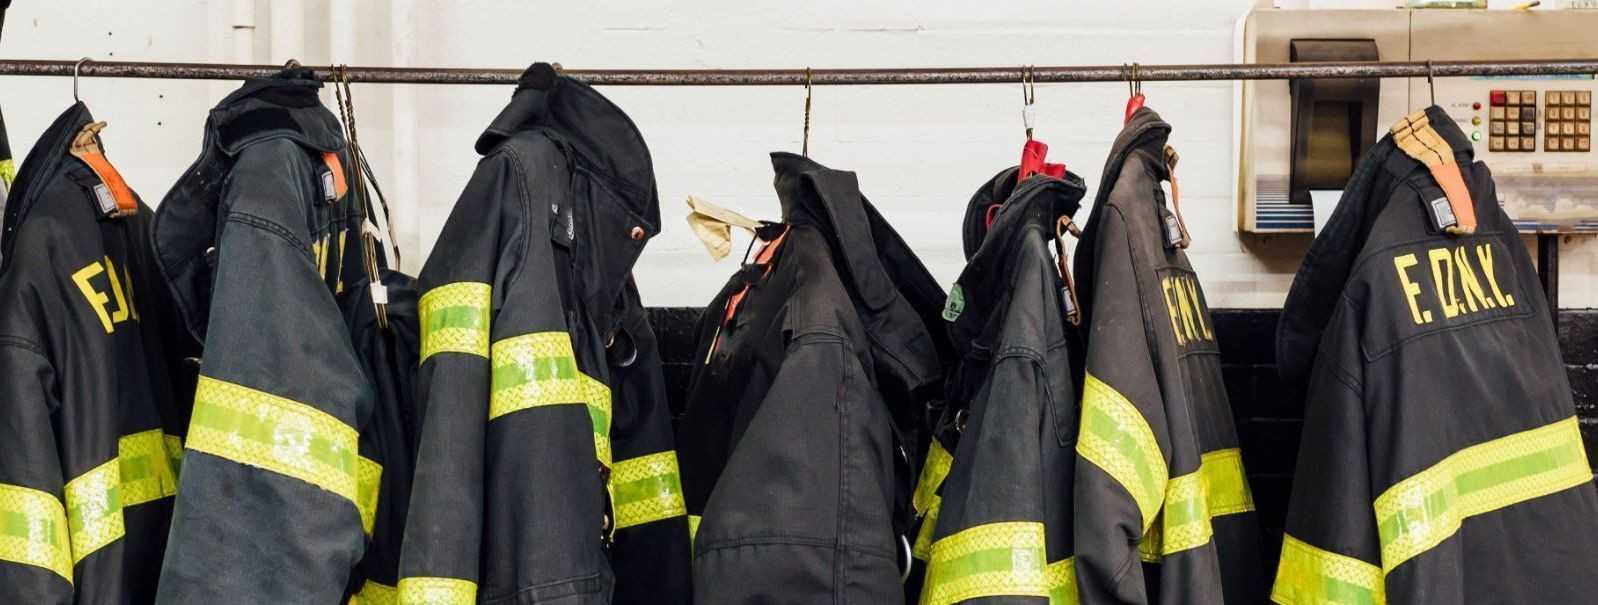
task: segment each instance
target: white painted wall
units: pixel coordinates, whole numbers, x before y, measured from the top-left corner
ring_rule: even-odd
[[[520,67],[534,60],[559,61],[571,68],[700,68],[958,66],[1233,62],[1235,24],[1255,0],[1129,0],[1118,2],[809,1],[523,2],[508,0],[281,0],[97,2],[82,0],[21,0],[8,12],[0,57],[66,59],[86,55],[107,60],[267,62],[298,56],[303,62],[464,67]],[[819,87],[815,92],[810,155],[827,165],[857,171],[864,191],[947,285],[960,271],[959,220],[968,197],[994,173],[1016,162],[1023,141],[1018,85]],[[767,152],[800,147],[803,88],[603,88],[641,127],[654,155],[666,231],[651,243],[636,270],[647,305],[703,305],[734,268],[734,261],[712,263],[681,219],[690,193],[756,217],[776,217]],[[1215,307],[1279,306],[1308,238],[1259,238],[1235,233],[1234,83],[1146,83],[1149,104],[1175,126],[1171,141],[1181,152],[1182,206],[1196,241],[1189,251]],[[510,86],[373,85],[355,86],[362,140],[395,207],[407,271],[418,270],[476,161],[471,142],[510,96]],[[197,152],[206,110],[237,84],[177,81],[85,79],[81,93],[99,118],[109,120],[108,151],[128,181],[153,205]],[[1127,88],[1122,84],[1039,84],[1037,136],[1051,145],[1053,161],[1063,161],[1095,185],[1109,144],[1118,130]],[[72,98],[68,78],[0,78],[0,100],[18,155]],[[1567,244],[1562,296],[1565,306],[1598,306],[1598,252],[1586,237]]]

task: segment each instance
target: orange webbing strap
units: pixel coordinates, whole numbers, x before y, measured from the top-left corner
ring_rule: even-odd
[[[1081,238],[1081,232],[1070,216],[1063,215],[1057,218],[1055,239],[1057,267],[1063,282],[1062,301],[1065,305],[1066,320],[1072,325],[1080,325],[1081,317],[1079,303],[1069,265],[1069,258],[1064,246],[1064,236],[1068,233],[1076,237]]]
[[[1174,147],[1167,144],[1164,148],[1164,154],[1168,169],[1167,179],[1170,184],[1171,194],[1171,208],[1176,220],[1176,226],[1181,237],[1174,242],[1177,247],[1185,249],[1190,245],[1191,241],[1190,233],[1186,227],[1180,210],[1179,197],[1179,185],[1174,173],[1179,157]]]
[[[1454,156],[1454,150],[1431,126],[1424,110],[1420,110],[1404,118],[1391,129],[1395,144],[1408,156],[1427,166],[1433,177],[1443,191],[1453,216],[1454,225],[1449,225],[1446,220],[1439,220],[1440,225],[1446,232],[1456,234],[1469,234],[1475,231],[1477,224],[1473,201]]]
[[[108,161],[98,143],[97,134],[108,125],[105,121],[85,125],[77,134],[70,147],[69,153],[84,162],[97,176],[103,184],[103,189],[96,187],[95,193],[103,215],[113,218],[120,218],[137,213],[138,203],[132,192],[118,172]]]
[[[342,167],[341,162],[336,152],[323,152],[322,157],[324,162],[331,172],[333,183],[334,200],[341,199],[344,197],[348,189],[344,171]]]

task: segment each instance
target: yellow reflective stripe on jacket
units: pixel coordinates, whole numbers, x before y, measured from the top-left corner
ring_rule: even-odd
[[[357,464],[357,506],[365,533],[369,535],[373,532],[379,497],[383,467],[379,463],[364,457],[359,457]]]
[[[699,515],[688,515],[688,520],[691,544],[697,535],[697,530],[703,517]]]
[[[172,496],[176,493],[178,469],[168,447],[168,443],[174,441],[180,442],[177,437],[165,435],[159,428],[121,437],[118,444],[118,459],[120,464],[122,506],[129,507]]]
[[[330,415],[305,404],[271,394],[201,375],[197,388],[187,448],[302,480],[357,503],[357,431]]]
[[[605,385],[582,373],[578,369],[569,334],[562,332],[542,332],[504,339],[492,345],[492,388],[489,415],[490,420],[520,410],[541,406],[575,404],[586,405],[592,421],[595,438],[596,457],[607,467],[611,465],[609,430],[611,411],[610,391]]]
[[[444,352],[458,352],[487,358],[489,354],[491,303],[491,285],[479,282],[457,282],[434,287],[419,299],[419,324],[421,328],[421,361],[425,362],[433,354]]]
[[[74,564],[101,548],[122,537],[126,533],[122,511],[120,461],[113,459],[67,482],[64,489],[69,532]]]
[[[921,601],[922,605],[945,605],[982,597],[1007,595],[1048,597],[1050,592],[1045,570],[1045,532],[1043,523],[1029,522],[1004,522],[976,526],[937,540],[933,545]]]
[[[926,560],[930,558],[937,520],[941,507],[941,498],[935,498],[924,516],[914,544],[912,548],[912,556],[917,559]]]
[[[397,587],[388,586],[371,580],[366,580],[359,592],[350,598],[349,605],[396,605],[400,601]]]
[[[1161,506],[1169,476],[1167,468],[1153,431],[1135,406],[1111,386],[1088,373],[1084,380],[1081,430],[1077,446],[1078,453],[1114,478],[1134,499],[1142,514],[1142,524],[1145,531],[1150,527]]]
[[[5,190],[9,190],[16,176],[16,170],[14,160],[9,158],[0,161],[0,184]]]
[[[1592,477],[1575,417],[1462,449],[1433,466],[1390,487],[1373,502],[1381,541],[1382,568],[1386,572],[1435,546],[1457,532],[1464,519],[1590,482]]]
[[[1193,473],[1171,479],[1168,484],[1163,508],[1139,544],[1140,558],[1147,562],[1159,562],[1164,556],[1201,546],[1209,542],[1213,532],[1210,520],[1216,517],[1255,510],[1252,495],[1242,466],[1240,449],[1230,448],[1202,454],[1200,469]]]
[[[617,529],[685,515],[686,509],[679,475],[678,464],[674,451],[667,451],[615,462],[610,478],[610,483],[613,490]]]
[[[0,560],[15,563],[40,567],[53,572],[71,583],[73,578],[73,564],[66,511],[61,501],[46,492],[14,485],[0,484]]]
[[[1276,580],[1271,595],[1272,601],[1285,605],[1382,605],[1386,603],[1383,573],[1376,565],[1354,558],[1319,549],[1285,534]]]
[[[1074,605],[1080,602],[1074,566],[1074,557],[1068,557],[1064,559],[1048,564],[1044,571],[1048,585],[1051,605]]]
[[[433,577],[413,577],[401,579],[398,584],[398,602],[402,605],[475,605],[476,601],[477,586],[475,582],[460,579]]]
[[[183,457],[183,443],[182,438],[172,435],[164,435],[163,440],[165,450],[174,472],[174,474],[181,475],[181,465]]]
[[[928,512],[939,497],[937,491],[945,479],[952,465],[952,455],[944,448],[940,442],[934,439],[930,446],[915,489],[912,502],[916,515],[922,515]]]

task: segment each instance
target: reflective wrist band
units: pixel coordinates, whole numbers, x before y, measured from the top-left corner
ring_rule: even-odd
[[[349,605],[396,605],[399,601],[398,588],[386,585],[367,579],[358,593],[350,598]]]
[[[1576,417],[1571,418],[1462,449],[1433,466],[1388,488],[1373,504],[1381,542],[1382,569],[1386,572],[1430,549],[1456,533],[1464,519],[1591,482],[1593,478],[1584,450]]]
[[[616,462],[609,478],[614,494],[616,525],[618,529],[685,515],[686,511],[675,452],[667,451]]]
[[[430,577],[402,578],[398,584],[398,602],[402,605],[476,605],[477,584],[470,581],[450,578]]]
[[[363,456],[358,458],[357,475],[357,497],[356,502],[364,531],[367,535],[371,535],[374,528],[380,490],[383,466],[378,463]]]
[[[436,353],[457,352],[487,358],[489,354],[491,306],[491,285],[479,282],[458,282],[435,287],[422,296],[418,303],[419,323],[421,330],[421,363]]]
[[[922,605],[944,605],[988,596],[1027,596],[1048,597],[1050,585],[1045,572],[1045,531],[1042,522],[1004,522],[976,526],[937,540],[933,545],[921,601]]]
[[[490,420],[518,411],[541,406],[579,404],[588,408],[594,432],[596,458],[607,467],[611,466],[609,427],[611,416],[610,390],[605,385],[581,373],[578,369],[569,334],[562,332],[542,332],[508,338],[495,343],[491,346],[492,386],[489,413]]]
[[[1142,526],[1145,531],[1151,526],[1165,496],[1169,476],[1165,461],[1152,430],[1136,407],[1120,392],[1089,373],[1084,380],[1081,430],[1077,445],[1078,453],[1115,479],[1133,498],[1142,514]]]
[[[201,375],[197,388],[187,448],[298,479],[333,493],[355,504],[358,496],[357,461],[357,431],[336,418],[311,406],[264,392]]]
[[[1146,562],[1159,562],[1164,556],[1201,546],[1209,542],[1212,535],[1211,518],[1255,510],[1252,497],[1242,465],[1240,450],[1235,447],[1203,453],[1200,469],[1194,473],[1174,478],[1169,481],[1162,510],[1139,544],[1140,558]]]
[[[1049,590],[1050,605],[1073,605],[1080,602],[1074,566],[1074,557],[1068,557],[1062,560],[1048,564],[1045,570],[1045,574]]]
[[[172,496],[176,493],[178,470],[177,462],[171,456],[172,451],[168,446],[170,441],[179,441],[177,437],[165,435],[159,428],[121,437],[118,444],[118,459],[120,463],[121,495],[122,506],[129,507]],[[181,450],[181,444],[176,449]]]
[[[1285,535],[1277,574],[1271,597],[1273,601],[1286,605],[1315,605],[1328,604],[1351,605],[1382,605],[1386,602],[1382,570],[1375,565],[1356,558],[1334,553],[1314,547],[1289,535]]]
[[[53,572],[70,583],[73,579],[73,564],[66,512],[61,501],[46,492],[14,485],[0,484],[0,561],[36,566]]]

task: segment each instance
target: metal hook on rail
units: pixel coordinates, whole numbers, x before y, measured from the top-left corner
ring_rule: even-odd
[[[1031,65],[1021,67],[1021,80],[1023,91],[1023,121],[1027,140],[1033,140],[1035,117],[1035,93],[1036,67]]]
[[[1433,61],[1429,59],[1426,61],[1427,75],[1427,80],[1430,96],[1430,105],[1434,105],[1436,104]]]
[[[805,83],[806,95],[804,110],[803,135],[802,146],[802,155],[808,158],[808,145],[810,130],[812,102],[813,80],[813,70],[807,66]]]
[[[79,96],[79,83],[81,67],[82,67],[84,63],[92,61],[91,57],[84,57],[74,64],[73,71],[73,96],[75,102],[81,102]]]

